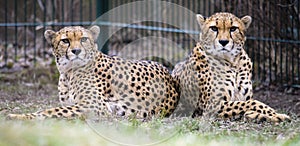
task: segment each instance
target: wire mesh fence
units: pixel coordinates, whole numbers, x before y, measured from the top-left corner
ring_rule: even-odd
[[[197,36],[199,32],[198,25],[195,20],[185,23],[187,14],[183,12],[174,11],[173,13],[156,13],[159,8],[166,11],[171,8],[166,5],[160,5],[161,0],[151,6],[147,5],[143,5],[121,12],[123,16],[117,15],[110,15],[108,20],[94,21],[108,12],[128,4],[142,1],[128,0],[116,0],[112,1],[104,0],[25,0],[21,1],[15,0],[1,0],[0,5],[1,9],[0,14],[0,54],[0,70],[4,71],[32,67],[38,64],[51,64],[53,60],[50,47],[44,42],[43,33],[46,29],[52,29],[57,30],[65,26],[76,25],[89,26],[94,22],[101,27],[101,35],[105,35],[105,30],[109,30],[114,32],[107,41],[99,39],[105,43],[100,49],[105,53],[112,55],[117,55],[131,59],[149,59],[158,61],[172,69],[172,65],[185,58],[197,41]],[[195,13],[199,13],[205,16],[209,16],[213,13],[223,11],[230,12],[240,17],[245,15],[249,15],[254,19],[247,33],[246,49],[254,64],[253,80],[268,83],[278,83],[282,85],[295,86],[299,87],[300,83],[300,17],[299,9],[300,5],[298,0],[293,0],[289,1],[283,0],[268,1],[254,0],[234,0],[230,1],[226,0],[213,1],[209,0],[192,0],[188,1],[180,0],[168,0],[162,2],[167,2],[182,7]],[[147,15],[163,20],[169,17],[173,18],[175,23],[189,24],[185,30],[176,26],[162,22],[148,21],[134,22],[136,21],[119,22],[125,14],[127,18],[134,20],[137,15],[137,11],[148,11]],[[180,47],[181,51],[174,49]],[[145,38],[150,41],[144,41]]]

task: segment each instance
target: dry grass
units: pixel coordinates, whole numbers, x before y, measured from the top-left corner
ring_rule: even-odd
[[[269,123],[251,123],[240,121],[236,122],[214,121],[203,119],[179,118],[157,119],[147,122],[141,122],[137,120],[122,121],[106,120],[93,124],[80,120],[57,120],[51,119],[43,121],[16,121],[6,120],[5,117],[8,113],[21,113],[32,112],[58,105],[56,84],[57,78],[52,75],[56,73],[50,69],[44,69],[38,70],[34,70],[24,71],[16,73],[0,74],[1,81],[0,88],[1,89],[0,96],[0,145],[81,145],[111,145],[130,144],[149,144],[155,142],[155,145],[300,145],[300,120],[296,113],[291,113],[293,120],[289,123],[285,122],[278,125],[274,125]]]

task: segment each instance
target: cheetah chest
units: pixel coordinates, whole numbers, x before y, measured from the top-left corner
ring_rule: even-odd
[[[213,82],[212,85],[212,93],[213,97],[227,101],[232,100],[230,101],[240,100],[236,98],[240,97],[236,94],[239,94],[237,85],[236,81],[237,71],[235,67],[233,67],[227,62],[220,61],[211,57],[209,60],[209,62],[211,69]]]
[[[81,101],[96,100],[98,97],[97,90],[94,84],[94,77],[91,73],[92,70],[88,67],[84,67],[79,69],[70,71],[64,75],[65,81],[64,86],[67,87],[66,92],[66,98],[64,102],[65,103],[69,105],[79,103],[83,102]]]

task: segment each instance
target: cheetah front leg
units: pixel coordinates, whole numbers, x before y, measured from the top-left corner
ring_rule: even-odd
[[[79,106],[75,105],[71,105],[73,106],[65,106],[48,109],[46,110],[33,113],[25,114],[10,114],[8,115],[8,119],[12,119],[25,120],[37,119],[42,120],[48,118],[65,118],[69,119],[77,117],[82,117],[83,113],[82,114],[82,110],[80,110]]]
[[[259,122],[262,121],[268,121],[276,123],[283,121],[290,121],[290,117],[284,114],[280,114],[278,113],[273,109],[267,105],[259,101],[255,100],[250,100],[246,101],[223,101],[219,111],[218,112],[218,116],[219,116],[226,119],[231,118],[242,117],[243,115],[246,120],[254,120]]]

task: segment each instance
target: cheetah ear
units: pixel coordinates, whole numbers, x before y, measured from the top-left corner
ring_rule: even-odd
[[[52,30],[46,30],[44,34],[45,39],[46,39],[49,44],[52,44],[52,39],[56,36],[56,32]]]
[[[196,17],[197,21],[200,26],[201,27],[204,23],[206,19],[205,17],[200,14],[197,14]]]
[[[91,31],[93,39],[95,40],[93,41],[96,41],[100,32],[100,27],[96,25],[92,26],[89,30]]]
[[[245,29],[249,29],[248,28],[250,25],[252,21],[252,20],[251,16],[245,16],[241,18],[241,20],[244,24],[245,25]]]

